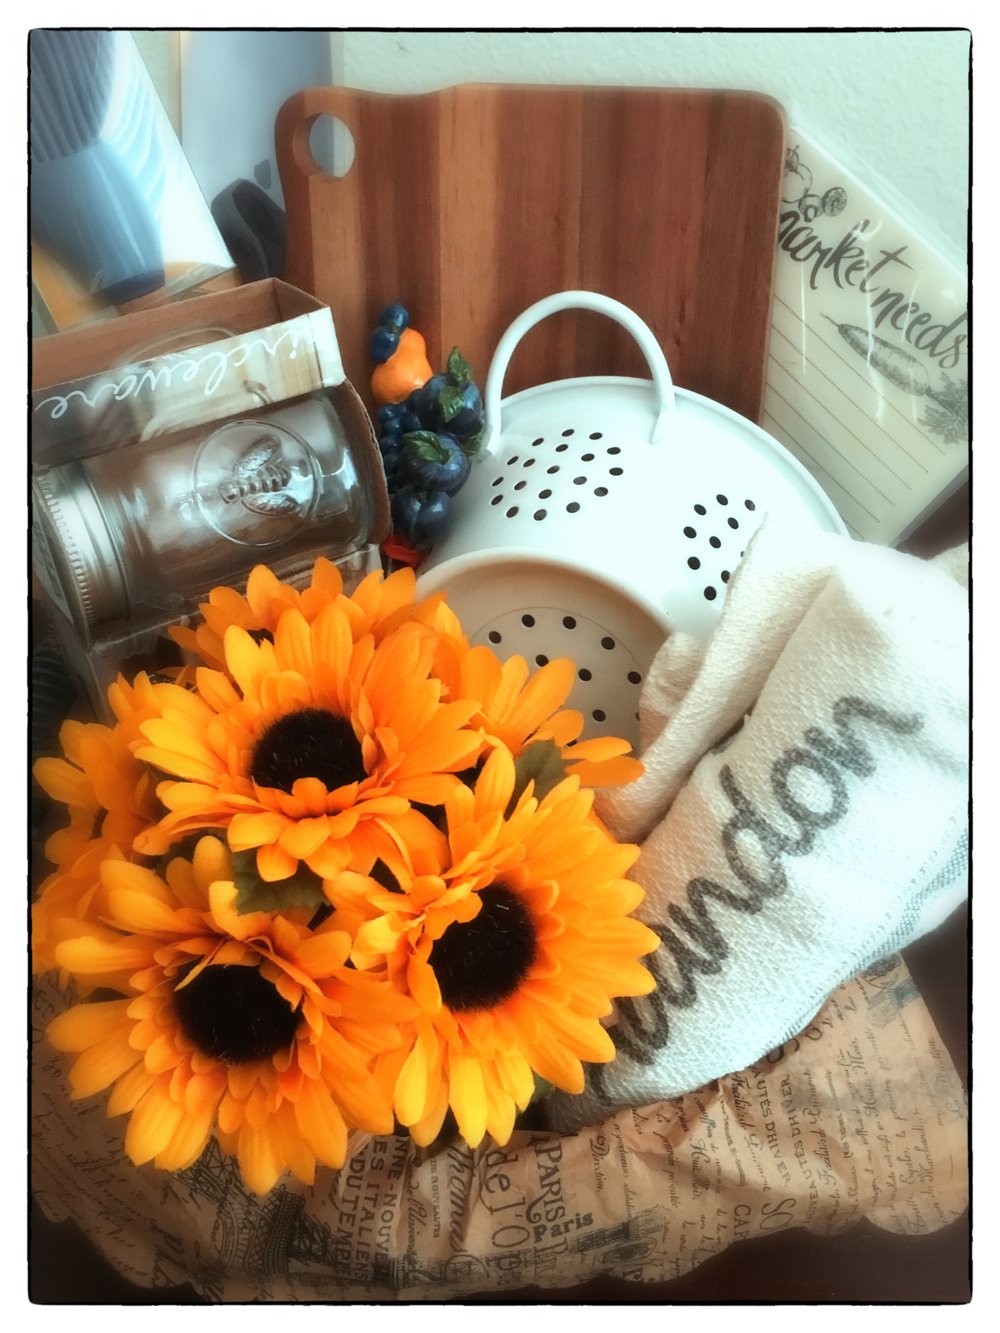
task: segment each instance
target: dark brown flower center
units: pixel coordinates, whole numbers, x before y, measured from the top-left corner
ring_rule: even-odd
[[[295,781],[303,777],[317,777],[330,790],[364,779],[367,775],[363,761],[361,746],[348,719],[323,709],[307,708],[282,716],[267,728],[255,746],[250,767],[250,775],[258,785],[277,788],[290,792]]]
[[[536,934],[528,909],[518,895],[503,885],[485,888],[480,895],[482,906],[477,916],[470,922],[454,922],[434,944],[430,957],[444,1003],[454,1011],[490,1008],[513,994],[524,979],[536,955]]]
[[[213,965],[204,968],[190,984],[174,992],[174,1009],[181,1029],[200,1051],[223,1063],[242,1064],[269,1058],[292,1043],[299,1021],[298,1015],[254,965]]]

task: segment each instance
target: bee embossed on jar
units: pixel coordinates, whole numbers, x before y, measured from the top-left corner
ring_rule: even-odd
[[[219,493],[225,504],[240,501],[253,512],[264,514],[275,512],[293,512],[296,502],[285,493],[291,479],[291,470],[277,457],[281,442],[272,437],[264,435],[259,442],[248,447],[238,460],[233,472],[233,476],[220,484]]]

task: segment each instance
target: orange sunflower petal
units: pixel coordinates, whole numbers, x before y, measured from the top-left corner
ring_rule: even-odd
[[[126,999],[77,1005],[54,1018],[47,1028],[46,1035],[51,1044],[59,1051],[79,1052],[116,1034],[123,1024],[129,1003]]]
[[[397,1116],[404,1125],[411,1125],[423,1118],[427,1110],[428,1076],[429,1054],[423,1040],[418,1036],[413,1043],[396,1080],[394,1092],[394,1104]]]
[[[130,1112],[153,1085],[158,1082],[160,1076],[151,1073],[141,1060],[118,1079],[110,1095],[107,1108],[108,1115],[112,1117]]]
[[[88,1048],[76,1060],[69,1074],[70,1087],[75,1098],[83,1098],[104,1090],[134,1066],[141,1057],[131,1046],[127,1039],[127,1031],[123,1030]]]
[[[277,1152],[277,1146],[267,1126],[257,1129],[244,1120],[238,1132],[236,1151],[241,1173],[248,1188],[258,1194],[268,1194],[285,1169],[285,1164]]]
[[[558,659],[544,665],[532,675],[522,690],[517,701],[503,719],[505,730],[520,741],[524,740],[564,703],[573,686],[576,672],[573,663],[567,659]]]
[[[312,978],[329,978],[340,970],[346,962],[350,952],[351,944],[350,936],[340,931],[328,931],[321,933],[314,933],[296,945],[292,956],[297,965]]]
[[[185,1107],[185,1113],[168,1141],[154,1159],[157,1167],[170,1171],[184,1170],[198,1160],[207,1145],[212,1130],[213,1118],[212,1112],[203,1110],[193,1113]]]
[[[486,1129],[493,1139],[501,1146],[506,1145],[515,1127],[517,1108],[514,1100],[503,1087],[492,1063],[484,1062],[481,1067],[487,1104]]]
[[[121,889],[111,892],[108,896],[110,911],[116,925],[120,928],[135,934],[153,934],[190,933],[191,923],[185,920],[183,915],[158,899],[142,893]]]
[[[149,965],[152,960],[152,949],[145,939],[130,937],[115,937],[93,933],[73,939],[66,940],[56,946],[55,954],[58,964],[73,973],[83,975],[106,974],[133,971]]]
[[[578,778],[583,785],[590,787],[610,787],[627,785],[643,775],[644,767],[639,760],[625,755],[597,762],[582,761],[570,763],[568,770]]]
[[[347,1129],[342,1116],[329,1090],[314,1080],[306,1080],[295,1103],[295,1122],[304,1140],[318,1160],[331,1167],[340,1168],[343,1164],[346,1154],[347,1142]]]
[[[130,1159],[138,1166],[150,1161],[165,1148],[181,1123],[184,1115],[183,1106],[172,1101],[167,1090],[167,1084],[161,1076],[142,1096],[133,1110],[125,1133],[125,1150]]]
[[[466,1143],[473,1148],[479,1145],[487,1129],[488,1104],[481,1066],[475,1055],[450,1047],[447,1053],[449,1084],[449,1101],[455,1115],[459,1130]]]

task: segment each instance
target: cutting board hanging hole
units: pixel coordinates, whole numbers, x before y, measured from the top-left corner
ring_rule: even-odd
[[[332,114],[322,113],[312,118],[308,125],[308,149],[315,169],[333,178],[342,178],[348,174],[354,163],[356,152],[354,137],[345,123]]]

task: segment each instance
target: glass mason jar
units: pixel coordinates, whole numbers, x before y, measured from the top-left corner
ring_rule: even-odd
[[[352,448],[346,429],[328,393],[317,392],[207,427],[175,429],[161,421],[152,439],[40,472],[33,480],[33,546],[36,572],[49,597],[71,622],[83,646],[91,645],[113,625],[162,622],[190,614],[214,585],[240,583],[257,563],[267,563],[283,578],[304,571],[320,553],[338,562],[365,546],[373,525],[376,488],[385,484],[369,458]]]

